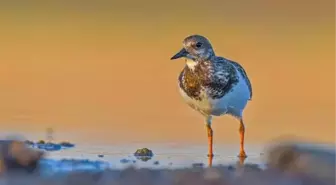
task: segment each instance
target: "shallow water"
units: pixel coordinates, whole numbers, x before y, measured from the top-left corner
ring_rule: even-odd
[[[179,145],[157,144],[141,144],[119,145],[109,146],[87,145],[79,144],[74,148],[58,151],[48,152],[45,159],[42,162],[43,166],[47,165],[53,171],[66,171],[78,169],[94,169],[98,170],[107,168],[118,169],[122,169],[130,166],[131,165],[138,168],[167,168],[171,169],[191,167],[195,164],[202,164],[206,167],[208,163],[207,150],[207,146],[197,145]],[[216,145],[214,149],[215,153],[213,160],[213,165],[235,165],[239,160],[237,156],[239,150],[239,146],[233,145]],[[243,162],[259,164],[263,168],[263,161],[261,153],[263,152],[263,147],[260,145],[246,146],[246,151],[249,157]],[[154,157],[147,161],[142,161],[135,158],[133,154],[138,148],[142,148],[147,147],[153,151]],[[62,161],[62,159],[77,159],[73,161]],[[98,157],[99,153],[105,156],[102,158]],[[82,161],[84,160],[91,160],[89,161]]]

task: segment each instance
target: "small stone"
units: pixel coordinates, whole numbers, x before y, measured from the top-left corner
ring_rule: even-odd
[[[124,164],[129,163],[131,161],[127,159],[121,159],[120,162]]]
[[[75,144],[65,141],[60,143],[59,143],[62,147],[66,147],[71,148],[75,146]]]
[[[153,157],[154,154],[153,154],[152,150],[151,150],[147,148],[140,148],[142,149],[137,149],[135,153],[134,152],[134,156],[139,157],[139,156],[144,157]]]
[[[193,162],[192,167],[199,167],[201,168],[205,165],[203,163],[194,163]]]
[[[228,168],[229,171],[234,171],[235,169],[231,164]]]
[[[135,157],[139,160],[140,160],[144,162],[146,162],[150,160],[151,158],[152,160],[152,157],[142,156],[139,156]]]
[[[159,165],[159,161],[156,161],[152,164],[156,165]]]
[[[39,144],[45,144],[45,141],[44,140],[40,140],[36,143]]]

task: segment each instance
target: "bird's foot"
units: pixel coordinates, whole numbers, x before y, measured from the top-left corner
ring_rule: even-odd
[[[236,157],[243,158],[247,158],[247,156],[244,150],[240,151],[239,155]]]

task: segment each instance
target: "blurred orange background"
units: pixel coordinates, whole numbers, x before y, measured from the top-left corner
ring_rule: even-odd
[[[184,60],[170,61],[170,57],[182,48],[182,39],[191,34],[200,34],[209,38],[213,45],[217,54],[239,62],[244,66],[252,82],[254,97],[245,110],[246,134],[246,143],[264,143],[277,136],[288,134],[318,141],[335,143],[335,6],[333,0],[293,0],[271,1],[267,0],[205,1],[164,1],[145,0],[137,1],[13,1],[0,3],[0,128],[2,132],[44,132],[47,127],[52,127],[56,133],[69,133],[77,140],[83,142],[107,143],[126,142],[157,142],[206,143],[206,132],[202,117],[185,104],[179,94],[177,86],[177,78],[184,65]],[[238,122],[229,117],[215,118],[213,123],[215,143],[239,143],[238,130]]]

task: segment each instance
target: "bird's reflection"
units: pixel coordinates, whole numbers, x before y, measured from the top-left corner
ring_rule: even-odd
[[[239,157],[238,155],[238,158],[237,165],[241,166],[245,166],[244,165],[246,158],[247,157]],[[211,167],[212,167],[213,161],[213,157],[215,156],[208,156],[208,166]]]
[[[241,166],[245,166],[244,165],[246,158],[247,157],[238,157],[238,159],[237,164]]]
[[[212,167],[213,159],[213,155],[209,155],[208,158],[208,166],[211,167]]]
[[[136,159],[138,160],[142,160],[140,161],[146,162],[152,159],[152,157],[148,156],[137,156]]]

